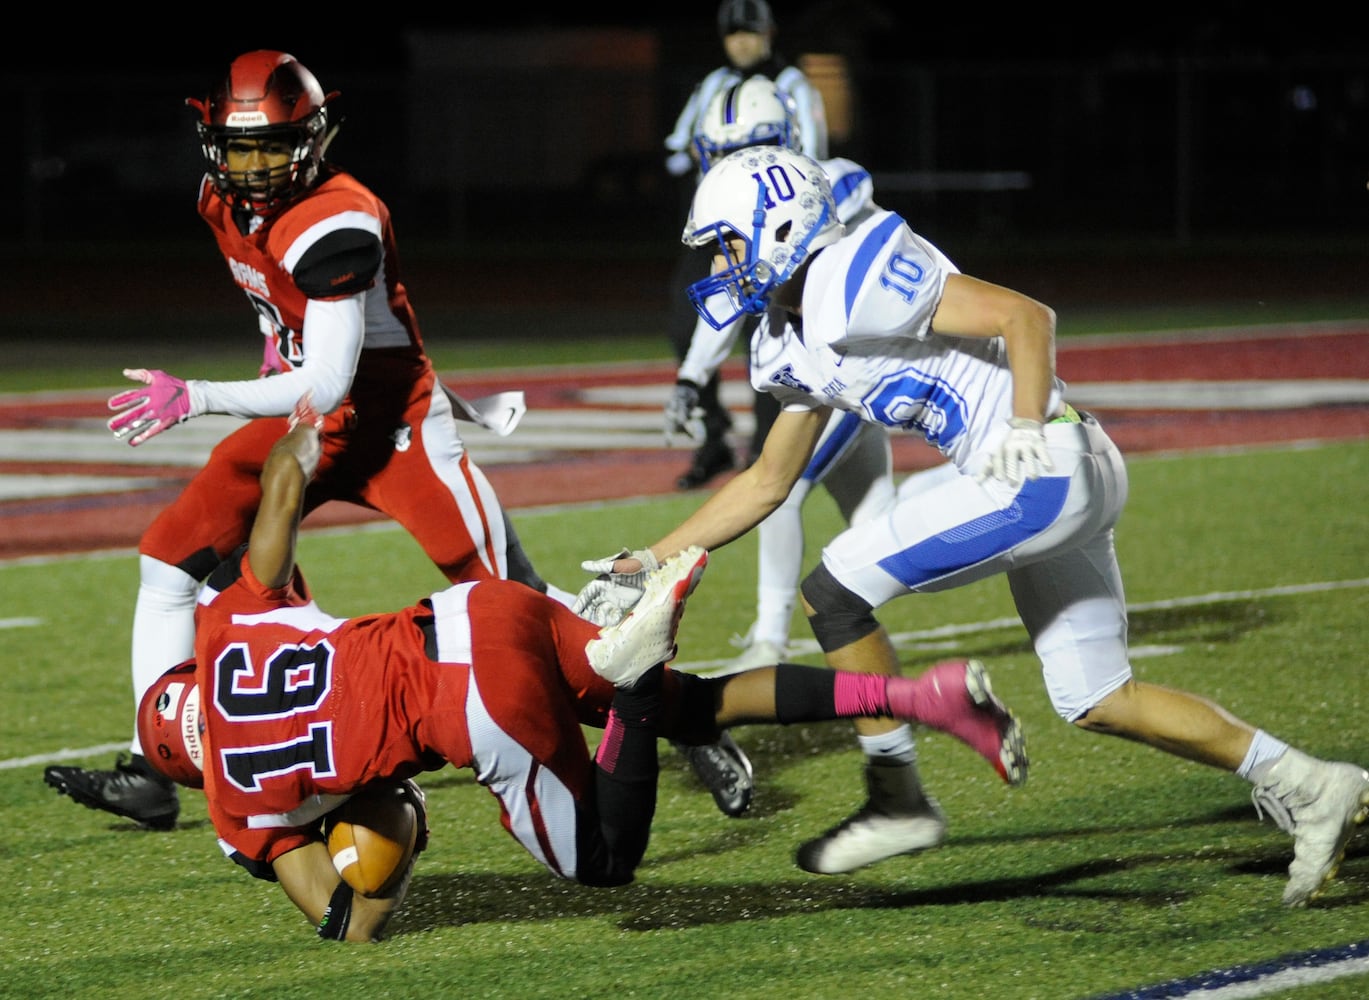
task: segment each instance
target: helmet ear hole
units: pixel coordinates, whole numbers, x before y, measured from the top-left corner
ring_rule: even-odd
[[[763,314],[775,289],[791,279],[812,253],[837,241],[844,234],[829,181],[822,165],[798,152],[772,146],[751,146],[728,155],[700,178],[682,240],[689,245],[699,245],[724,233],[748,234],[746,259],[691,285],[688,295],[703,319],[718,330],[744,313]],[[732,304],[731,314],[715,307],[721,300]]]

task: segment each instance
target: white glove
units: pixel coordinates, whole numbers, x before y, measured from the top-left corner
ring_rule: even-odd
[[[585,585],[578,593],[572,607],[575,614],[602,628],[618,624],[636,605],[644,593],[641,589],[617,584],[605,579],[596,579]]]
[[[706,435],[703,423],[703,411],[699,404],[699,387],[691,381],[681,379],[676,384],[664,409],[664,427],[666,443],[671,445],[675,434],[682,433],[690,440],[702,441]]]
[[[1014,417],[1008,421],[1010,429],[997,450],[989,457],[977,478],[981,483],[990,478],[1001,480],[1011,487],[1035,479],[1054,468],[1047,446],[1042,422],[1036,420]]]
[[[659,563],[652,552],[648,549],[634,551],[624,548],[617,553],[605,558],[581,562],[582,569],[597,574],[596,578],[580,590],[572,607],[576,614],[602,627],[615,624],[624,617],[639,600],[644,592],[648,575],[659,567]],[[636,558],[642,567],[634,573],[614,573],[613,566],[619,559]]]

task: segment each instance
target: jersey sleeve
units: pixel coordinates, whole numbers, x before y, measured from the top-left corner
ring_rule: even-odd
[[[340,405],[350,388],[359,362],[365,334],[364,295],[360,292],[343,299],[310,299],[306,306],[303,337],[308,364],[268,378],[231,382],[188,380],[186,384],[198,413],[219,413],[248,418],[288,415],[305,391],[312,391],[315,405],[321,412],[330,413]]]
[[[847,272],[841,284],[846,321],[844,339],[850,341],[906,336],[922,338],[927,335],[948,275],[958,272],[955,266],[937,247],[911,231],[900,217],[886,211],[873,217],[857,231],[859,240],[847,263]]]
[[[821,162],[827,175],[837,207],[838,220],[849,227],[859,224],[877,209],[873,201],[873,181],[870,172],[860,165],[848,159],[837,158]]]
[[[820,161],[827,159],[829,146],[829,131],[822,94],[805,74],[796,66],[789,66],[780,72],[776,80],[776,85],[793,96],[803,154]]]

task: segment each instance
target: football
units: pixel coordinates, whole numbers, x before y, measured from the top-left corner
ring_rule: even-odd
[[[399,882],[413,857],[417,839],[418,816],[404,789],[397,785],[379,785],[359,792],[325,817],[324,830],[327,846],[335,868],[341,876],[356,892],[366,896],[383,896]]]

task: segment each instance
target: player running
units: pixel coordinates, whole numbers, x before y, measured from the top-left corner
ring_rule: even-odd
[[[1315,759],[1197,695],[1136,680],[1127,655],[1127,610],[1112,532],[1125,504],[1128,482],[1123,457],[1095,418],[1068,405],[1054,366],[1055,313],[1023,294],[961,273],[943,253],[890,211],[878,212],[848,230],[840,223],[827,175],[818,162],[787,149],[753,148],[734,153],[708,171],[699,185],[682,239],[714,253],[713,274],[689,289],[698,312],[716,327],[775,306],[788,321],[770,325],[771,353],[751,374],[754,387],[774,394],[783,405],[756,463],[733,478],[665,538],[604,568],[609,571],[583,589],[577,602],[630,603],[629,574],[695,544],[711,550],[748,532],[784,501],[810,460],[833,408],[924,438],[948,459],[943,472],[907,479],[893,508],[836,536],[800,588],[809,622],[831,668],[897,675],[899,658],[873,610],[900,595],[946,590],[1003,573],[1039,659],[1048,694],[1059,716],[1087,731],[1115,735],[1237,774],[1251,782],[1256,808],[1295,838],[1283,903],[1300,907],[1316,897],[1334,875],[1355,827],[1369,815],[1369,773],[1358,765]],[[798,864],[813,873],[838,873],[940,844],[945,821],[922,789],[911,740],[894,720],[860,720],[870,795],[863,809],[799,849]]]

